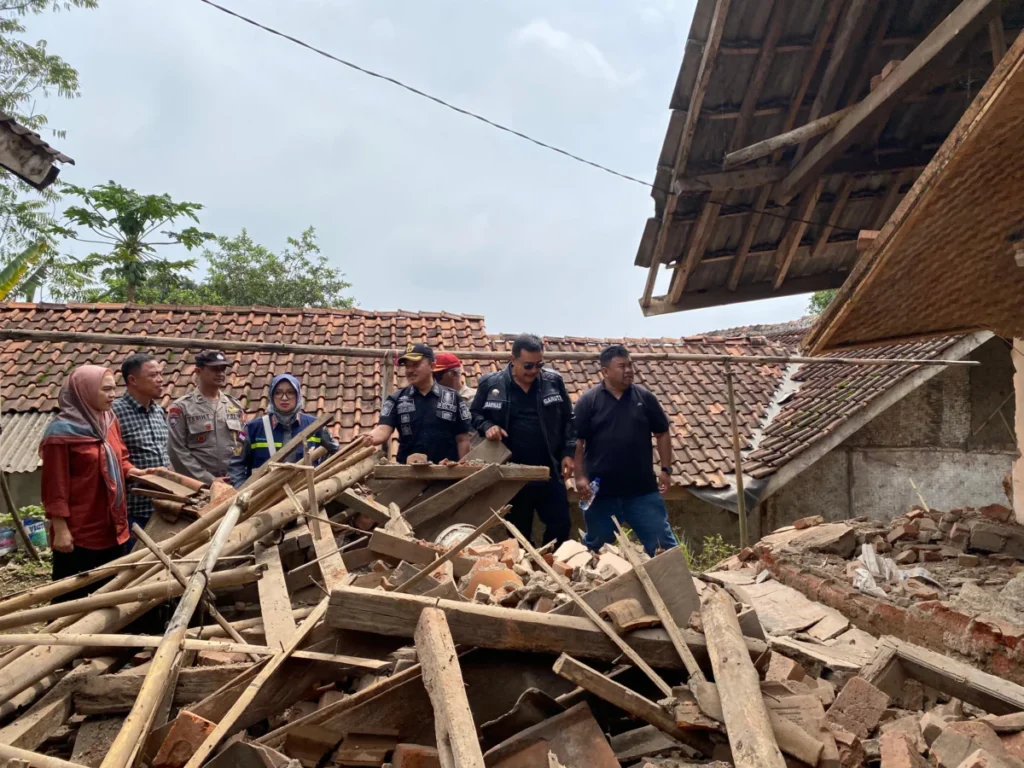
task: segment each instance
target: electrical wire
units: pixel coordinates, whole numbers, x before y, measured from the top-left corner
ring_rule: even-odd
[[[458,106],[390,76],[374,71],[342,58],[286,33],[264,24],[210,0],[199,0],[206,5],[275,36],[279,37],[337,63],[373,78],[386,82],[462,115],[479,121],[491,127],[568,158],[620,178],[668,195],[673,193],[655,184],[616,170],[538,139],[467,109]],[[756,208],[749,205],[738,205],[729,207],[789,221],[815,225],[825,225],[825,222],[802,219]],[[858,234],[858,230],[833,225],[832,230]]]

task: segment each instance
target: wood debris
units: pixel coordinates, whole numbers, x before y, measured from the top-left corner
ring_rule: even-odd
[[[11,649],[0,657],[0,765],[182,768],[241,766],[509,766],[730,765],[859,766],[893,754],[949,761],[982,755],[1012,766],[1024,747],[1024,688],[896,639],[877,638],[852,626],[841,614],[759,574],[755,567],[766,545],[755,545],[746,559],[695,582],[678,547],[650,559],[624,537],[595,554],[575,541],[539,550],[504,520],[508,502],[526,482],[546,476],[546,468],[507,466],[504,446],[484,441],[458,466],[376,464],[372,450],[355,443],[313,469],[274,464],[237,493],[210,496],[161,476],[157,493],[181,496],[178,518],[151,524],[140,547],[110,568],[0,599],[0,640]],[[791,535],[839,557],[859,530],[808,519]],[[142,635],[132,623],[169,599],[178,602],[164,635]],[[46,605],[66,591],[104,582],[81,600]],[[86,648],[102,648],[103,657],[80,659]]]

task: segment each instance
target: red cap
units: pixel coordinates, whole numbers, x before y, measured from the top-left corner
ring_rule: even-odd
[[[461,368],[461,362],[456,355],[449,353],[436,353],[434,364],[432,369],[434,373],[442,372],[457,368]]]

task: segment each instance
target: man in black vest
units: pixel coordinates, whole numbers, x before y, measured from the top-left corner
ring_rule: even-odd
[[[550,467],[550,480],[530,482],[512,499],[512,510],[507,517],[527,538],[531,537],[535,511],[545,525],[543,543],[554,540],[560,543],[570,537],[570,515],[564,478],[572,476],[574,470],[575,438],[572,405],[561,376],[554,371],[544,368],[543,344],[537,336],[522,334],[513,341],[511,362],[504,370],[481,377],[471,409],[474,428],[489,440],[502,440],[511,451],[510,463]]]

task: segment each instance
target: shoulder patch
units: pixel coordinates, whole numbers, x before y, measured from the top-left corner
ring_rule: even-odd
[[[169,409],[167,414],[168,418],[168,424],[172,427],[176,425],[180,419],[182,414],[181,408],[176,405],[172,405]]]
[[[381,417],[385,417],[389,416],[392,412],[394,408],[394,401],[389,397],[383,402],[381,409]]]

